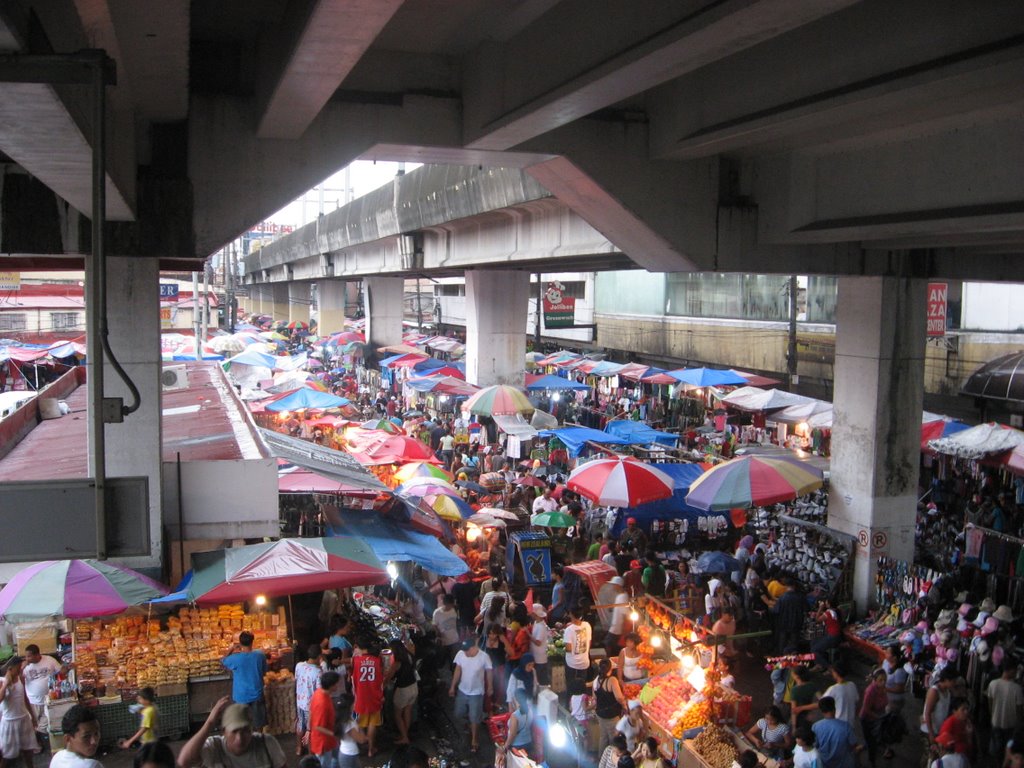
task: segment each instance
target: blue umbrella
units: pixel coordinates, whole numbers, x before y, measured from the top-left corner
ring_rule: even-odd
[[[578,382],[555,375],[546,375],[540,377],[529,384],[526,388],[529,391],[551,390],[555,391],[560,390],[590,390],[589,386]]]
[[[341,407],[350,403],[348,399],[306,387],[302,387],[286,396],[267,405],[266,410],[275,412],[308,409],[325,409]]]
[[[730,573],[740,570],[741,566],[737,559],[725,553],[718,551],[704,552],[697,560],[697,565],[701,573]]]
[[[731,371],[705,368],[695,368],[691,369],[668,371],[667,374],[681,383],[698,387],[747,385],[748,380]]]

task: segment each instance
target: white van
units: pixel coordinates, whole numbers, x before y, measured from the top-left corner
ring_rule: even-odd
[[[0,393],[0,420],[3,420],[23,405],[28,402],[36,396],[36,392],[21,390],[23,391],[12,391]]]

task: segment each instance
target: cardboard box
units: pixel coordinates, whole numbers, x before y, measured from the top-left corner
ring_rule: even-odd
[[[166,683],[158,685],[155,689],[158,697],[162,697],[176,695],[182,695],[187,694],[187,684],[183,683]]]
[[[42,654],[51,654],[57,651],[57,627],[53,624],[40,625],[36,624],[18,624],[15,629],[18,655],[25,655],[25,647],[34,644],[38,646]]]

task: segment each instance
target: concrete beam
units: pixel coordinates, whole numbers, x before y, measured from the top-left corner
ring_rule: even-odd
[[[328,104],[299,139],[286,142],[262,139],[256,133],[257,116],[255,103],[250,99],[193,95],[189,123],[189,173],[194,189],[196,255],[204,256],[212,253],[262,219],[271,211],[278,210],[379,143],[419,145],[457,145],[461,134],[459,103],[453,99],[405,96],[400,106],[344,104]]]
[[[290,45],[284,65],[272,88],[268,103],[260,119],[257,134],[261,139],[295,139],[302,135],[364,54],[379,33],[402,4],[403,0],[317,0],[302,23],[294,42],[285,41],[284,45]]]
[[[651,271],[707,271],[715,269],[717,209],[719,174],[718,161],[702,160],[687,163],[648,160],[646,126],[583,121],[544,136],[535,143],[557,149],[557,158],[530,167],[527,172],[612,242],[637,264]]]
[[[467,80],[463,93],[466,107],[465,145],[475,149],[507,149],[578,119],[853,4],[856,0],[726,0],[714,3],[668,3],[646,0],[625,5],[615,1],[576,0],[560,4],[503,46],[487,41],[466,66]],[[578,45],[566,45],[561,42],[580,41]]]
[[[994,0],[981,6],[910,0],[898,3],[860,3],[653,90],[647,95],[646,108],[651,121],[652,157],[681,159],[731,152],[825,145],[833,151],[839,143],[874,135],[876,141],[895,139],[913,127],[975,112],[1003,108],[1006,104],[1020,101],[1021,36],[1024,26],[1020,5],[1012,0]],[[879,29],[892,30],[893,34],[877,35]]]

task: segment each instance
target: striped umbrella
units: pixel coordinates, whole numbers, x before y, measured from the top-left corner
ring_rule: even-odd
[[[485,388],[470,397],[465,404],[472,413],[487,416],[525,414],[533,411],[534,407],[520,389],[507,385],[495,385]]]
[[[166,594],[168,590],[156,582],[132,570],[104,561],[85,559],[38,562],[18,572],[0,592],[0,615],[9,620],[26,620],[57,616],[68,618],[86,618],[116,614]]]
[[[614,458],[591,461],[576,468],[570,475],[567,482],[567,487],[592,500],[595,504],[609,506],[630,507],[671,497],[674,490],[674,480],[662,471],[650,465],[631,458]]]
[[[822,487],[823,475],[820,469],[794,458],[751,455],[734,459],[714,467],[703,474],[693,482],[685,500],[690,506],[709,511],[725,511],[730,509],[769,505],[794,499]]]
[[[450,483],[452,479],[451,475],[441,467],[436,465],[425,462],[411,462],[402,466],[394,472],[394,477],[402,483],[406,483],[414,478],[434,478]]]
[[[384,431],[396,435],[404,434],[404,430],[399,426],[388,419],[380,418],[382,419],[373,419],[365,422],[360,425],[363,429]]]

